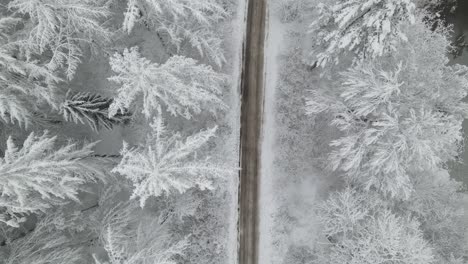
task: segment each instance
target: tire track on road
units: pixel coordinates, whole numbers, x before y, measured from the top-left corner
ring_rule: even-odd
[[[244,50],[241,86],[241,120],[240,143],[240,165],[241,169],[240,173],[239,208],[239,241],[238,256],[239,264],[258,264],[258,243],[259,239],[258,216],[258,198],[260,175],[260,156],[263,115],[264,93],[264,49],[265,33],[266,11],[266,0],[248,0],[246,38],[244,44]]]

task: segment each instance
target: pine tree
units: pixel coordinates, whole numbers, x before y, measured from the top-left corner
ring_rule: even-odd
[[[282,21],[286,23],[295,21],[299,21],[305,18],[307,14],[307,10],[310,10],[310,7],[314,5],[315,3],[309,0],[285,0],[272,3],[272,7],[279,15]]]
[[[0,117],[3,122],[15,124],[16,123],[21,126],[28,127],[31,121],[32,117],[32,111],[29,104],[24,100],[22,100],[20,96],[14,93],[9,93],[3,90],[0,94]]]
[[[72,79],[81,60],[82,52],[81,45],[85,43],[92,43],[97,41],[104,42],[109,40],[111,34],[108,29],[102,26],[101,20],[107,17],[110,13],[106,9],[95,5],[93,1],[85,0],[46,0],[42,1],[32,0],[13,0],[8,5],[9,9],[24,16],[24,29],[16,34],[19,37],[9,46],[16,46],[21,50],[30,56],[34,54],[39,55],[50,56],[47,60],[47,68],[53,71],[63,72],[68,80]]]
[[[61,80],[53,74],[43,65],[36,65],[35,63],[22,60],[9,53],[9,50],[0,49],[0,117],[3,122],[8,123],[15,123],[26,127],[33,122],[34,113],[44,106],[48,108],[57,109],[58,107],[57,99],[59,99],[57,85]]]
[[[425,237],[434,249],[438,263],[449,263],[463,257],[464,253],[466,222],[465,218],[462,188],[462,184],[450,178],[449,171],[441,170],[436,172],[425,172],[414,176],[413,180],[415,191],[411,199],[402,204],[399,204],[400,209],[406,210],[420,219]]]
[[[102,127],[106,129],[111,129],[116,125],[125,123],[130,117],[128,112],[123,113],[119,112],[115,115],[109,118],[109,108],[113,101],[112,99],[103,97],[97,94],[85,93],[78,92],[80,93],[69,94],[67,99],[61,106],[61,113],[66,121],[71,122],[85,124],[85,123],[89,124],[94,131],[98,131]]]
[[[171,230],[166,223],[159,223],[159,219],[154,217],[154,215],[146,215],[143,210],[138,210],[138,206],[131,201],[123,202],[115,202],[115,192],[110,192],[115,188],[109,188],[100,199],[100,208],[93,220],[93,226],[99,237],[100,245],[104,248],[108,260],[104,262],[105,256],[93,255],[94,259],[97,264],[132,264],[155,263],[177,263],[172,261],[173,256],[182,254],[182,251],[188,246],[185,239],[178,240],[179,238],[171,234]]]
[[[434,263],[434,256],[432,250],[423,237],[419,222],[415,219],[405,216],[399,216],[391,212],[377,196],[369,196],[365,193],[348,188],[344,191],[332,194],[327,200],[320,205],[318,213],[323,225],[323,232],[330,242],[327,246],[321,249],[321,253],[315,263],[360,263],[365,264],[378,263],[411,264]]]
[[[406,35],[411,36],[406,42],[401,42],[398,46],[399,52],[378,60],[367,60],[341,74],[341,80],[330,89],[314,92],[314,96],[309,99],[306,107],[310,115],[328,111],[334,118],[333,124],[344,133],[342,137],[330,142],[334,150],[329,157],[332,170],[342,171],[348,178],[368,189],[374,188],[392,196],[407,199],[413,192],[412,175],[426,171],[436,171],[443,167],[444,163],[457,157],[462,140],[461,125],[464,117],[468,116],[468,105],[462,101],[468,93],[468,68],[458,65],[449,65],[445,51],[449,44],[446,32],[433,32],[422,22],[411,25],[404,29]]]
[[[224,53],[221,46],[222,42],[215,32],[215,25],[228,15],[218,0],[178,0],[174,1],[160,0],[129,0],[123,26],[124,30],[130,33],[137,22],[141,21],[158,32],[168,35],[170,43],[179,49],[186,43],[198,50],[199,54],[208,58],[217,65],[220,66],[225,62]]]
[[[434,10],[448,8],[453,12],[455,9],[457,5],[457,1],[455,0],[415,0],[416,5],[419,7],[431,10]]]
[[[318,5],[318,17],[311,25],[311,29],[310,33],[313,37],[313,43],[311,55],[311,63],[320,66],[325,66],[330,60],[338,63],[339,55],[351,50],[356,53],[360,59],[382,56],[387,51],[395,50],[394,44],[395,40],[406,40],[407,36],[400,30],[400,26],[405,23],[415,23],[415,5],[412,0],[336,0],[334,1],[325,1]]]
[[[117,114],[119,110],[123,112],[127,109],[142,109],[143,114],[148,118],[154,115],[159,106],[164,106],[167,111],[174,115],[179,115],[189,119],[195,114],[199,114],[204,110],[214,113],[220,109],[225,109],[226,105],[220,99],[222,88],[226,78],[223,74],[217,73],[210,66],[199,64],[193,59],[180,56],[173,56],[163,64],[152,63],[145,58],[141,57],[136,47],[124,51],[123,55],[115,54],[110,61],[113,71],[119,74],[108,79],[122,86],[118,90],[118,95],[114,100],[109,109],[109,116],[112,117]],[[133,101],[138,101],[137,105]]]
[[[10,36],[11,32],[13,32],[16,25],[20,23],[21,21],[21,19],[13,17],[8,16],[0,18],[0,36],[2,40],[2,42],[6,42]]]
[[[81,190],[85,190],[85,183],[104,180],[105,174],[102,166],[89,158],[95,144],[88,144],[81,147],[76,143],[71,142],[57,149],[53,148],[58,137],[51,137],[46,133],[40,136],[31,133],[20,148],[16,146],[11,138],[8,140],[5,155],[0,161],[0,173],[2,180],[0,184],[0,221],[12,226],[17,226],[20,222],[25,221],[25,217],[30,214],[44,212],[56,205],[62,205],[71,200],[78,201],[78,195]]]
[[[188,246],[185,240],[182,240],[171,245],[167,242],[170,236],[161,234],[161,229],[155,223],[154,219],[152,222],[143,223],[138,226],[136,234],[131,237],[126,236],[122,236],[121,230],[117,230],[112,226],[108,226],[101,239],[107,254],[109,261],[102,261],[94,254],[94,259],[96,264],[131,264],[154,263],[160,263],[175,264],[177,263],[173,258],[178,255],[182,255],[184,249]],[[150,233],[147,229],[151,229]]]
[[[51,214],[41,219],[29,233],[10,242],[7,246],[7,252],[8,252],[4,258],[0,259],[0,264],[17,264],[21,263],[42,264],[60,264],[67,263],[74,264],[83,263],[85,252],[85,248],[84,244],[72,240],[68,234],[62,230],[55,228],[54,222],[56,222],[57,214]]]
[[[192,136],[188,137],[183,141],[178,133],[168,137],[161,116],[159,115],[153,122],[154,135],[150,135],[144,147],[136,148],[131,148],[125,142],[121,152],[122,158],[121,162],[112,171],[118,173],[126,177],[133,183],[134,187],[132,198],[139,198],[141,207],[144,207],[146,200],[152,196],[158,197],[164,194],[169,194],[175,192],[183,193],[189,189],[195,187],[202,189],[213,189],[213,179],[223,177],[232,173],[234,171],[211,162],[207,159],[201,161],[197,156],[197,151],[203,146],[215,135],[216,127],[198,133]]]
[[[196,51],[202,58],[206,58],[211,63],[220,68],[226,61],[224,54],[222,39],[219,36],[219,32],[212,28],[208,28],[204,25],[200,25],[189,19],[186,20],[183,20],[177,23],[171,22],[166,20],[161,22],[158,31],[160,35],[166,36],[164,40],[170,43],[174,46],[177,53],[185,50],[185,54],[192,54]],[[196,49],[193,52],[192,49]]]

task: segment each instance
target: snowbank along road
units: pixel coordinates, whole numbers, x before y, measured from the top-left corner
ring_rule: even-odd
[[[239,264],[256,264],[258,261],[258,194],[260,163],[260,142],[262,126],[263,105],[264,101],[263,96],[264,83],[263,76],[265,26],[266,10],[266,0],[249,0],[248,3],[246,34],[241,85],[241,121],[240,144],[240,165],[241,169],[240,174],[239,207],[239,241],[238,256]]]

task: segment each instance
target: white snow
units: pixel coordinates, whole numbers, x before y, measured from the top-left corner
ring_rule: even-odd
[[[319,237],[320,230],[314,210],[315,204],[325,198],[329,192],[339,187],[340,181],[336,175],[324,172],[314,166],[321,162],[316,160],[319,153],[326,153],[327,144],[336,132],[324,131],[323,126],[328,120],[314,120],[305,116],[303,98],[310,95],[306,92],[313,85],[322,85],[300,61],[301,55],[294,57],[294,50],[301,50],[307,42],[304,25],[297,21],[283,22],[277,8],[283,0],[271,0],[269,8],[265,55],[265,98],[262,143],[260,205],[260,219],[259,264],[291,264],[306,263],[311,260],[313,250],[319,242],[327,242],[325,237]],[[455,172],[466,179],[466,165]],[[460,60],[466,61],[467,51]],[[464,123],[464,129],[468,129],[468,122]],[[468,150],[464,158],[468,159]],[[316,130],[321,125],[321,131]]]
[[[310,75],[300,63],[293,64],[301,69],[289,68],[287,63],[295,59],[290,56],[292,51],[301,46],[305,40],[298,37],[293,32],[306,32],[301,23],[282,23],[278,9],[278,4],[273,3],[268,8],[268,14],[265,57],[265,98],[262,143],[260,199],[260,213],[259,264],[301,263],[295,252],[311,253],[317,240],[318,228],[314,211],[314,204],[325,196],[335,178],[322,172],[314,167],[314,141],[314,120],[307,120],[302,102],[307,86],[305,75]]]
[[[239,154],[240,124],[240,92],[243,50],[243,43],[245,39],[245,35],[247,8],[247,0],[238,0],[238,7],[236,17],[232,20],[230,28],[231,32],[226,32],[231,44],[229,49],[229,53],[226,57],[230,65],[230,70],[229,75],[231,76],[232,82],[229,89],[230,93],[229,114],[228,112],[229,123],[232,132],[226,146],[235,147],[234,149],[226,148],[227,155],[230,155],[232,160],[238,162]],[[229,219],[229,234],[228,254],[229,258],[226,263],[229,264],[238,264],[238,203],[238,193],[239,181],[238,177],[229,177],[227,183],[229,192],[231,195],[229,206],[229,212],[231,212]]]
[[[273,215],[277,209],[276,207],[274,189],[274,170],[273,165],[275,157],[274,145],[275,137],[275,101],[274,97],[277,84],[279,66],[278,57],[282,46],[285,29],[277,17],[271,15],[271,5],[268,5],[267,10],[268,14],[266,24],[265,57],[264,62],[265,68],[264,78],[265,82],[264,95],[263,132],[262,131],[261,158],[260,195],[259,202],[261,206],[259,208],[259,263],[272,263],[273,249],[271,241],[273,240],[272,235],[272,231],[274,223]]]
[[[240,113],[240,79],[242,63],[242,51],[246,25],[246,0],[236,0],[232,2],[238,5],[235,17],[218,26],[222,28],[225,54],[227,61],[223,67],[223,72],[228,75],[231,81],[224,91],[223,98],[229,109],[215,118],[200,115],[195,122],[181,121],[171,119],[167,121],[172,130],[188,133],[195,132],[204,127],[212,127],[215,123],[220,126],[219,133],[214,142],[215,148],[211,153],[214,158],[218,157],[234,167],[238,167],[239,149]],[[63,133],[75,135],[79,132],[90,141],[100,140],[95,150],[97,154],[103,155],[108,154],[119,154],[123,139],[133,145],[138,145],[147,134],[146,121],[142,118],[125,127],[117,127],[109,131],[104,130],[97,133],[91,133],[89,128],[70,123],[60,129]],[[229,197],[224,197],[223,206],[219,209],[227,217],[221,221],[225,225],[226,231],[216,235],[224,236],[222,241],[228,241],[227,250],[228,259],[224,260],[226,264],[238,264],[237,257],[238,185],[238,176],[227,178],[219,184],[221,189],[229,192]],[[82,63],[76,77],[71,85],[72,89],[98,92],[107,96],[115,95],[111,83],[105,78],[113,74],[109,65],[109,59],[103,55]],[[136,27],[128,37],[119,41],[119,48],[138,46],[143,56],[153,61],[165,61],[168,57],[158,37],[153,32],[141,27]]]
[[[458,180],[462,181],[468,187],[468,178],[467,174],[468,168],[468,150],[465,146],[463,153],[462,151],[460,159],[464,162],[451,164],[450,171],[451,176]],[[455,26],[454,33],[455,37],[462,33],[468,36],[468,17],[462,17],[457,20]],[[450,63],[468,65],[468,53],[465,48],[461,56],[457,57],[456,59],[452,59]],[[463,131],[465,139],[465,142],[468,142],[468,120],[463,121]]]

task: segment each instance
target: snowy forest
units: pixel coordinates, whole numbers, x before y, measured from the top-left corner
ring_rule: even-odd
[[[1,0],[0,8],[0,264],[53,264],[94,263],[98,264],[189,263],[235,263],[236,178],[238,167],[237,135],[238,99],[236,95],[241,42],[242,6],[235,0]]]
[[[266,101],[266,130],[275,130],[264,143],[262,204],[268,205],[261,215],[264,221],[260,238],[260,263],[291,264],[372,264],[381,263],[404,264],[468,264],[467,216],[468,202],[468,172],[465,146],[468,111],[468,57],[465,37],[468,32],[468,2],[452,0],[272,0],[269,9],[270,14],[269,39],[267,43],[267,68]]]
[[[0,0],[0,264],[431,264],[468,264],[468,150],[465,145],[468,134],[468,6],[465,0]],[[258,208],[258,215],[244,215],[242,204],[247,192],[243,182],[244,168],[251,166],[259,178],[250,188],[253,199],[246,205]],[[259,118],[248,111],[246,89],[259,89]],[[241,144],[251,131],[251,122],[259,122],[260,131],[251,132],[260,139],[251,146]],[[262,70],[252,83],[247,81],[252,65]],[[240,261],[243,251],[252,252],[248,263]],[[249,24],[251,15],[264,19],[258,25]],[[250,220],[254,229],[243,229],[244,219]],[[257,156],[243,164],[245,152]],[[249,44],[258,35],[263,42]]]

